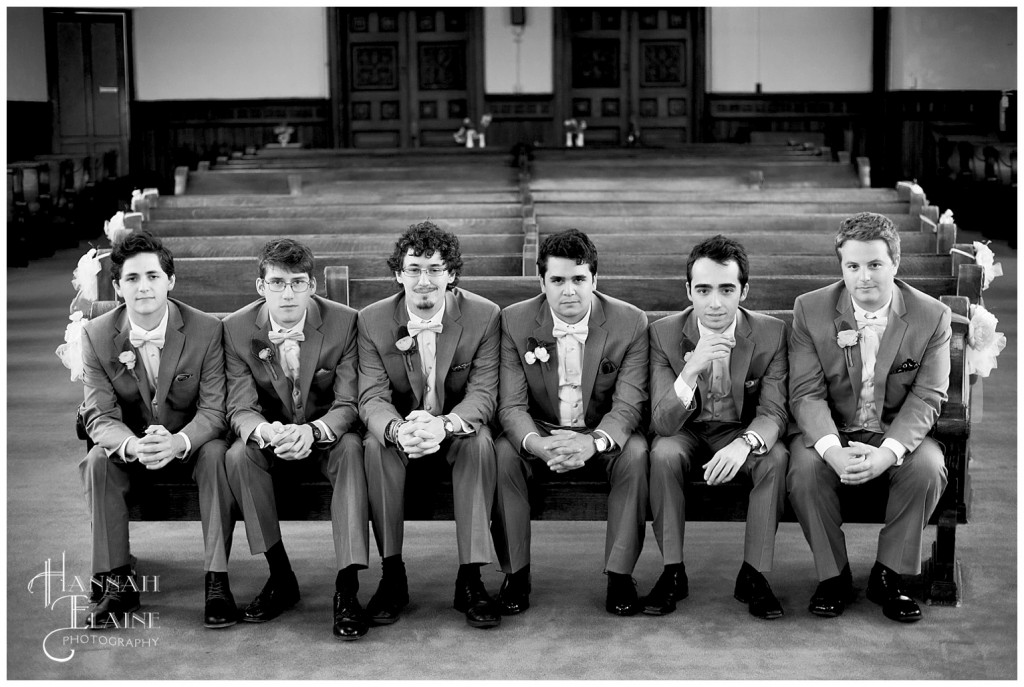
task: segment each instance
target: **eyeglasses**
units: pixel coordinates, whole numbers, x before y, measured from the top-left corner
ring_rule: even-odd
[[[290,286],[294,293],[301,293],[307,291],[310,285],[310,280],[303,280],[286,281],[279,279],[264,280],[265,285],[271,292],[283,292],[286,286]]]
[[[447,268],[439,266],[431,266],[424,270],[419,267],[414,266],[403,268],[401,271],[407,276],[411,278],[417,279],[425,272],[429,277],[434,278],[441,276],[447,272]]]

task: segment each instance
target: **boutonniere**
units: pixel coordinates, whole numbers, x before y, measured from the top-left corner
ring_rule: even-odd
[[[681,345],[682,357],[684,364],[688,363],[692,356],[695,348],[695,344],[684,336],[684,337],[681,341]]]
[[[395,344],[396,348],[404,354],[407,369],[412,371],[412,361],[411,356],[418,352],[417,342],[415,338],[410,335],[407,325],[401,325],[398,330],[398,338]]]
[[[266,364],[274,380],[279,379],[273,363],[275,356],[273,348],[267,342],[257,339],[252,339],[252,352],[255,357]]]
[[[857,329],[852,329],[849,324],[844,323],[837,335],[837,345],[844,350],[847,367],[853,367],[853,361],[851,349],[859,343],[860,337],[860,333]]]
[[[129,350],[127,350],[120,353],[118,357],[118,361],[123,364],[124,364],[128,371],[131,372],[133,377],[135,376],[134,370],[136,363],[136,356],[134,352]]]
[[[533,337],[529,337],[527,341],[527,350],[524,356],[526,363],[531,365],[538,361],[538,360],[546,365],[550,359],[549,347],[553,344],[550,342],[539,341]]]

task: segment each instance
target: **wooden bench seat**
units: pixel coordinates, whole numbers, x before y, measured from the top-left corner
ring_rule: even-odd
[[[753,213],[746,215],[727,214],[715,215],[700,215],[658,216],[629,213],[601,216],[590,216],[581,208],[575,214],[558,216],[546,214],[545,206],[538,206],[535,216],[539,231],[543,234],[555,233],[573,227],[578,228],[593,236],[608,233],[631,233],[638,234],[704,231],[706,235],[761,232],[803,232],[834,236],[840,222],[850,215],[817,213],[801,214],[781,214]],[[932,226],[920,218],[906,214],[890,215],[899,232],[918,232],[924,230],[931,230]]]
[[[282,210],[306,209],[313,210],[324,207],[363,205],[376,206],[448,204],[455,200],[461,204],[520,204],[520,194],[519,190],[471,192],[460,193],[456,196],[449,191],[421,192],[411,192],[398,189],[391,191],[378,188],[371,190],[355,189],[333,195],[237,195],[231,196],[195,195],[171,196],[158,198],[155,203],[150,203],[150,211],[153,219],[167,219],[206,216],[246,217],[259,215],[243,214],[251,210],[270,212]],[[236,212],[241,214],[208,215],[204,213],[223,213]]]
[[[375,217],[401,219],[416,221],[426,217],[477,218],[502,218],[522,216],[522,206],[519,202],[503,203],[440,202],[436,203],[369,204],[359,203],[248,207],[151,208],[150,221],[177,221],[193,219],[318,219],[342,219]]]
[[[161,236],[161,240],[177,258],[195,257],[256,256],[266,242],[272,238],[292,238],[305,244],[316,254],[337,253],[356,253],[369,254],[382,258],[391,254],[397,237],[405,227],[400,225],[390,233],[381,232],[370,234],[353,233],[315,234],[301,233],[296,226],[273,236],[248,234],[216,236],[203,236],[200,241],[194,236]],[[517,253],[522,251],[524,235],[520,230],[510,232],[478,234],[472,233],[458,233],[463,255],[488,255]]]
[[[318,217],[297,219],[277,218],[240,219],[151,220],[144,227],[159,237],[172,236],[209,237],[214,236],[258,235],[270,237],[285,235],[326,234],[368,234],[377,233],[389,235],[393,241],[411,224],[430,219],[460,236],[464,234],[503,233],[522,232],[523,220],[518,217],[453,217],[416,215],[405,217],[380,217],[322,218]]]
[[[496,172],[471,174],[458,178],[436,176],[436,171],[419,169],[417,173],[398,171],[381,171],[361,173],[357,170],[317,170],[304,174],[282,170],[245,170],[233,171],[219,170],[188,172],[179,194],[211,194],[215,195],[236,194],[291,194],[293,187],[298,187],[302,194],[335,193],[346,184],[353,185],[369,190],[377,190],[391,185],[404,187],[449,188],[455,190],[501,191],[517,187],[519,175],[511,170],[500,170]],[[443,187],[438,180],[443,180]]]
[[[606,185],[599,189],[578,189],[568,180],[530,179],[530,191],[535,205],[550,202],[583,203],[608,201],[610,192],[616,202],[688,203],[723,202],[734,204],[754,204],[763,205],[779,203],[856,203],[861,204],[892,203],[901,201],[895,189],[868,188],[774,189],[735,189],[726,193],[663,191],[649,188],[625,191],[621,188],[616,179],[608,179]]]
[[[865,211],[869,211],[893,217],[910,214],[910,204],[900,202],[873,203],[849,202],[821,202],[760,204],[756,203],[733,203],[722,201],[684,202],[628,202],[609,199],[604,201],[582,203],[568,202],[535,202],[535,211],[538,218],[561,216],[615,217],[619,216],[634,217],[638,216],[663,217],[714,216],[720,215],[733,216],[753,216],[768,215],[781,217],[803,215],[840,214],[846,216]]]

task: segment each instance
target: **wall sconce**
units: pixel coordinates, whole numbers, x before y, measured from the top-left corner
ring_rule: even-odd
[[[510,7],[510,24],[513,26],[525,26],[526,22],[526,7]]]

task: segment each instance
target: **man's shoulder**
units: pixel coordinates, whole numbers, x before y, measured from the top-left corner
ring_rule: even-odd
[[[683,311],[663,317],[655,321],[650,324],[650,329],[656,333],[660,338],[666,334],[675,331],[681,331],[684,324],[692,312],[692,307],[688,307]]]
[[[744,308],[743,312],[752,330],[760,332],[782,332],[785,328],[785,323],[780,319],[771,315],[755,311],[748,310]]]
[[[220,326],[221,322],[220,318],[177,300],[169,299],[177,308],[181,317],[183,325],[187,328],[197,328],[215,330]]]
[[[358,315],[361,320],[374,320],[382,318],[391,318],[398,301],[403,294],[399,292],[365,306],[358,311]]]
[[[500,310],[499,306],[492,301],[471,291],[459,287],[452,290],[452,294],[458,302],[460,308],[463,312],[478,313],[495,313]]]
[[[522,301],[511,304],[502,309],[502,317],[505,322],[514,325],[526,321],[534,321],[540,311],[541,307],[546,307],[545,297],[542,293],[538,295]]]
[[[805,308],[829,305],[833,305],[838,302],[838,298],[845,288],[844,282],[840,280],[834,283],[800,295],[794,300],[794,307],[801,306]]]
[[[896,280],[895,284],[902,294],[907,312],[919,316],[923,316],[929,319],[937,319],[950,310],[947,306],[939,300],[923,292],[901,280]]]
[[[605,294],[600,292],[595,292],[594,297],[601,303],[606,320],[611,320],[613,325],[617,323],[623,325],[632,324],[642,321],[646,326],[647,322],[646,312],[634,305],[628,302]]]
[[[321,317],[324,322],[346,322],[351,320],[355,320],[358,316],[358,311],[347,305],[314,295],[313,302],[320,308]]]
[[[124,314],[125,305],[122,303],[110,311],[85,323],[84,329],[91,337],[108,335],[115,329],[117,321]]]
[[[254,321],[261,306],[266,302],[261,298],[242,307],[228,315],[223,320],[224,328],[229,329],[236,330],[243,326],[247,325],[251,326]]]

